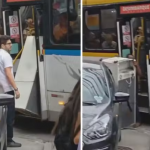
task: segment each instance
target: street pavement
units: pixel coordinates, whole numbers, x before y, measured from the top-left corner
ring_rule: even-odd
[[[54,143],[53,144],[54,137],[50,133],[52,129],[53,126],[54,125],[48,122],[42,123],[39,121],[31,119],[25,118],[21,118],[17,119],[15,124],[14,131],[14,141],[18,142],[22,144],[22,147],[20,148],[8,148],[8,150],[55,150]]]
[[[8,150],[55,150],[55,148],[53,142],[53,136],[48,136],[47,134],[35,133],[28,133],[26,130],[26,132],[19,130],[19,131],[15,128],[14,136],[14,140],[17,142],[21,143],[22,145],[22,147],[20,148],[8,148]]]
[[[132,149],[133,150],[150,150],[150,126],[146,126],[144,125],[140,127],[135,130],[132,129],[122,130],[122,139],[120,143],[118,144],[121,146],[128,147]]]
[[[46,126],[44,125],[39,122],[35,122],[35,124],[30,120],[28,121],[21,121],[21,124],[19,121],[19,125],[15,125],[14,132],[14,140],[23,144],[21,148],[8,148],[8,150],[56,150],[53,143],[54,137],[50,133],[52,127],[49,126],[51,126],[48,122]],[[128,129],[122,130],[122,139],[119,145],[122,146],[131,148],[133,150],[150,150],[150,126],[146,125],[144,125],[135,130],[131,129]]]

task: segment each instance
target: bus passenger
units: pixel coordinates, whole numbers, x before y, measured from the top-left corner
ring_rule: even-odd
[[[114,40],[113,42],[113,36],[110,34],[106,34],[105,36],[105,40],[102,44],[102,48],[105,49],[116,49],[117,48],[117,44]]]
[[[68,18],[67,13],[62,13],[61,15],[60,13],[59,19],[59,23],[58,24],[54,26],[53,33],[54,37],[57,42],[58,42],[62,41],[60,42],[65,41],[66,38],[67,40],[66,36],[68,32],[68,21],[67,23]]]
[[[95,33],[89,30],[86,24],[85,24],[83,29],[84,31],[83,30],[84,36],[84,40],[86,47],[92,49],[96,49],[100,48],[100,40],[96,37]]]
[[[26,22],[27,26],[23,31],[23,37],[25,43],[25,41],[27,36],[34,36],[35,34],[35,29],[33,19],[30,17],[29,17]]]
[[[141,77],[143,76],[142,73],[141,69],[138,63],[135,59],[133,55],[129,54],[128,53],[127,58],[133,59],[134,61],[133,62],[136,69],[137,74],[137,78],[135,79],[138,79],[138,76]],[[137,100],[136,102],[136,123],[131,125],[133,126],[132,127],[136,128],[140,126],[141,124],[141,118],[139,110],[137,103]],[[138,81],[136,81],[136,85],[138,85]],[[137,89],[136,92],[138,92],[138,88],[135,89]]]
[[[134,40],[135,46],[138,42],[138,38],[141,36],[143,36],[143,34],[142,27],[138,27],[136,33],[135,38],[134,36]]]
[[[54,128],[53,133],[55,135],[55,139],[54,142],[57,150],[77,150],[78,145],[80,136],[80,79],[74,88],[74,89],[68,101],[65,105],[64,109],[61,114],[57,123]]]

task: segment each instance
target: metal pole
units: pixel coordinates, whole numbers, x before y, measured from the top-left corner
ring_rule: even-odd
[[[3,11],[2,13],[3,17],[3,23],[4,35],[6,35],[6,19],[5,12],[7,11]]]
[[[24,45],[23,40],[23,33],[22,26],[21,13],[19,8],[18,13],[19,21],[20,27],[20,31],[21,43],[21,49]]]

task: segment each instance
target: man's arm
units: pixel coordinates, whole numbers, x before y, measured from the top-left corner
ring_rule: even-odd
[[[5,71],[6,76],[9,82],[14,89],[15,91],[16,98],[17,100],[20,96],[20,94],[15,83],[13,75],[11,70],[13,66],[12,59],[10,55],[8,54],[9,55],[5,55],[3,59],[3,63]]]
[[[17,89],[17,87],[15,83],[14,78],[12,74],[11,69],[13,67],[7,67],[6,69],[5,67],[5,72],[8,80],[11,85],[14,89]]]
[[[137,65],[137,67],[136,65],[137,73],[141,78],[142,76],[142,72],[139,65]]]
[[[134,66],[136,67],[136,71],[139,77],[142,77],[143,75],[140,67],[138,63],[136,63],[138,62],[134,60]]]

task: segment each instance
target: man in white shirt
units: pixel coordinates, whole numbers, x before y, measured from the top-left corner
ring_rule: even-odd
[[[3,36],[0,36],[0,87],[3,91],[3,93],[6,93],[14,96],[14,99],[11,104],[8,105],[7,120],[7,146],[10,147],[21,147],[21,144],[13,141],[13,125],[15,117],[15,95],[17,100],[20,96],[20,94],[15,82],[13,72],[13,61],[11,57],[10,52],[12,47],[12,43],[10,37],[5,35],[1,35]]]

